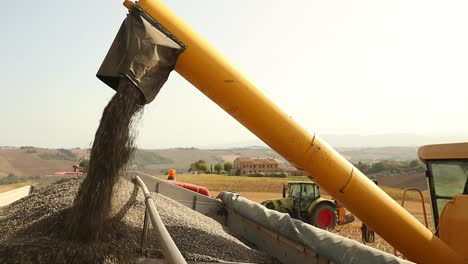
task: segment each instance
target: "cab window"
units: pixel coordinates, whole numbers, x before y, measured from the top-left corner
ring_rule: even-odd
[[[457,194],[463,194],[466,188],[468,188],[468,160],[439,160],[437,161],[429,161],[428,163],[432,177],[431,192],[434,197],[437,207],[437,211],[440,216],[443,206]]]
[[[315,190],[314,185],[306,184],[302,186],[302,197],[305,199],[311,199],[315,198],[316,194],[315,195]]]
[[[269,202],[266,204],[266,208],[270,209],[274,209],[274,205],[273,202]]]
[[[301,185],[299,184],[294,184],[290,186],[290,197],[293,198],[293,197],[295,198],[299,198],[301,193]]]

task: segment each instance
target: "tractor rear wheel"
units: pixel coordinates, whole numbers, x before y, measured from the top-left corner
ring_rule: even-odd
[[[319,203],[314,209],[312,214],[311,221],[312,225],[313,225],[319,228],[326,229],[332,229],[337,225],[337,221],[338,217],[335,208],[331,205],[327,203]]]

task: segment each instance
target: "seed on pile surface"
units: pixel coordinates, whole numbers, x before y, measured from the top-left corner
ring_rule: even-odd
[[[0,229],[3,233],[0,237],[0,263],[134,263],[139,257],[162,258],[162,251],[154,233],[150,230],[143,254],[139,253],[145,208],[144,197],[140,189],[126,180],[121,179],[117,184],[114,189],[109,217],[102,236],[99,241],[91,243],[84,243],[68,239],[64,236],[65,224],[64,219],[71,207],[75,196],[83,179],[79,177],[70,177],[39,189],[31,195],[0,209]],[[262,252],[249,248],[240,241],[224,231],[224,227],[216,221],[161,195],[153,193],[158,211],[169,232],[183,255],[188,261],[266,263],[272,263],[273,260]]]

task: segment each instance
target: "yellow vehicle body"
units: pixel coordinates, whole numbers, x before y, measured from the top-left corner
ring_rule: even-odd
[[[176,65],[176,71],[218,105],[290,162],[313,176],[315,181],[361,220],[373,228],[380,236],[393,245],[410,260],[420,263],[463,263],[462,257],[426,228],[349,162],[315,134],[309,133],[268,98],[246,77],[203,38],[159,0],[140,0],[136,5],[157,21],[188,47],[180,56]],[[125,6],[132,7],[131,3],[126,1]]]
[[[466,259],[468,259],[468,227],[467,229],[468,221],[468,195],[457,195],[450,201],[446,204],[442,212],[440,217],[439,232],[439,237],[452,248]]]
[[[427,176],[431,198],[434,221],[440,239],[446,243],[458,253],[468,260],[468,178],[468,143],[452,143],[450,144],[443,144],[429,145],[419,148],[418,153],[419,158],[426,164],[427,170]]]

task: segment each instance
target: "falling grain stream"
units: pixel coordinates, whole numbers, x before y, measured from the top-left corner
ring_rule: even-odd
[[[86,242],[97,241],[103,232],[106,221],[109,217],[112,193],[120,171],[121,171],[130,159],[135,149],[135,131],[133,127],[140,118],[144,105],[144,97],[136,87],[126,78],[122,78],[117,91],[104,110],[99,126],[97,130],[91,152],[88,172],[74,201],[73,207],[67,220],[69,228],[67,233],[70,239],[74,239]]]

